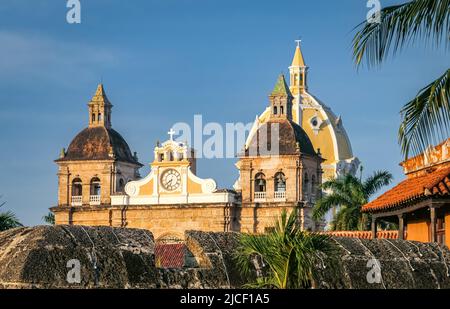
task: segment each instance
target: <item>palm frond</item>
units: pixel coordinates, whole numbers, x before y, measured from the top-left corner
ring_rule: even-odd
[[[403,107],[401,111],[402,117],[402,123],[399,130],[399,141],[403,153],[406,159],[411,155],[417,155],[425,151],[428,147],[448,138],[450,132],[449,128],[450,122],[450,107],[449,103],[450,95],[450,68],[440,77],[421,90],[417,96]]]
[[[0,213],[0,231],[4,231],[10,229],[23,226],[18,219],[14,213],[10,211],[8,211],[6,212]]]
[[[4,206],[6,203],[6,201],[2,202],[0,202],[0,208]],[[3,195],[0,195],[0,199],[4,198],[3,197]]]
[[[55,217],[54,213],[50,212],[48,214],[42,217],[42,220],[46,223],[50,225],[55,225]]]
[[[388,185],[392,182],[393,178],[393,176],[390,172],[386,171],[377,171],[371,176],[366,179],[363,184],[364,189],[365,197],[368,200],[370,196],[374,194],[383,187]]]
[[[342,207],[338,212],[333,220],[332,225],[332,229],[334,230],[349,231],[358,230],[360,223],[361,218],[361,214],[358,208],[352,207]]]
[[[369,66],[380,64],[390,53],[394,54],[401,48],[417,39],[431,40],[438,46],[443,42],[448,46],[450,30],[450,0],[415,0],[403,4],[386,7],[381,10],[380,23],[365,21],[356,27],[358,30],[353,40],[353,57],[355,62],[359,67],[365,58]]]
[[[309,233],[301,231],[301,227],[298,220],[298,210],[294,209],[289,215],[284,210],[273,232],[263,235],[242,235],[240,239],[240,244],[235,255],[236,263],[243,275],[248,277],[251,273],[253,266],[252,257],[259,256],[264,262],[268,270],[267,274],[260,278],[256,278],[256,281],[246,285],[246,287],[264,287],[284,289],[289,288],[301,288],[309,286],[315,274],[315,266],[319,259],[330,257],[335,251],[334,243],[330,242],[328,236]]]
[[[326,213],[335,207],[351,204],[352,203],[351,198],[351,197],[343,195],[342,193],[336,192],[330,192],[332,193],[326,195],[322,198],[317,201],[316,204],[313,209],[313,219],[318,220],[322,219]]]
[[[313,209],[313,219],[319,220],[331,209],[335,207],[340,207],[332,222],[332,230],[353,230],[364,229],[368,219],[361,215],[361,207],[368,202],[370,196],[382,187],[389,184],[392,179],[392,175],[386,171],[378,171],[364,181],[352,175],[346,175],[326,182],[323,186],[329,190],[323,197],[316,201],[316,205]]]

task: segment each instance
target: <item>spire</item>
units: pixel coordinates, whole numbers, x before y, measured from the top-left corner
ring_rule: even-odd
[[[88,105],[89,109],[89,127],[103,126],[107,128],[111,128],[111,111],[112,105],[107,97],[104,89],[103,84],[99,84],[94,95],[90,101]]]
[[[308,68],[305,64],[304,58],[302,53],[300,44],[302,40],[296,40],[297,44],[292,64],[289,68],[290,74],[290,89],[295,98],[296,104],[298,104],[300,99],[300,95],[307,90],[307,74]]]
[[[285,78],[282,73],[278,78],[274,88],[272,92],[269,97],[270,101],[271,111],[271,117],[282,118],[286,118],[292,121],[292,105],[293,97],[286,82]]]
[[[111,104],[107,97],[104,89],[103,84],[100,83],[97,87],[96,91],[90,103],[100,104],[111,105]]]
[[[292,67],[305,67],[305,63],[303,55],[301,49],[301,45],[300,47],[301,40],[296,40],[297,45],[294,56],[292,64]]]
[[[271,96],[288,96],[288,97],[292,96],[283,74],[280,74],[273,90],[271,94]]]

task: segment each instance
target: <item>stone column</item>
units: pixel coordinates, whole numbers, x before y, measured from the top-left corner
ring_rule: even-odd
[[[82,179],[82,204],[85,205],[89,205],[90,203],[90,195],[91,191],[90,180],[86,178],[87,179]]]
[[[403,240],[404,240],[405,229],[404,214],[400,214],[399,216],[398,214],[399,224],[398,235],[398,239]]]
[[[430,225],[431,229],[431,237],[430,242],[434,242],[433,243],[437,241],[436,238],[436,211],[435,207],[431,206],[430,209],[430,217],[431,221]]]
[[[372,239],[376,239],[377,237],[377,225],[376,218],[374,217],[372,217],[371,227],[372,235]]]

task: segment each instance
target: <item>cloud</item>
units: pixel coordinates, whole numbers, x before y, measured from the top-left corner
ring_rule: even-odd
[[[17,79],[21,81],[25,79],[32,80],[39,78],[57,82],[65,79],[70,82],[75,77],[79,78],[84,76],[86,78],[99,77],[99,71],[113,67],[118,63],[121,56],[121,52],[115,49],[102,46],[95,46],[84,43],[76,42],[71,42],[69,39],[59,40],[38,34],[26,34],[18,32],[0,31],[0,79],[4,80]]]

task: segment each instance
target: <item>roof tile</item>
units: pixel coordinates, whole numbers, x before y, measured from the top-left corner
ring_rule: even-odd
[[[363,206],[362,211],[365,212],[373,212],[385,210],[396,207],[401,206],[406,203],[427,196],[429,192],[433,195],[449,195],[448,177],[450,176],[450,166],[448,167],[442,168],[426,174],[412,178],[409,178],[401,182],[396,186],[373,201]]]

